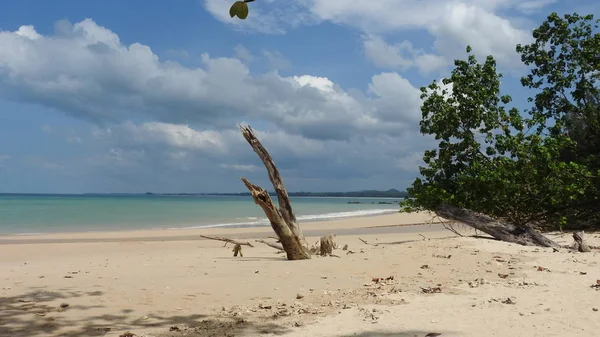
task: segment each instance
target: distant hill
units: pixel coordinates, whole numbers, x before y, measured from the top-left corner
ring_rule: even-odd
[[[300,197],[362,197],[385,198],[404,198],[408,196],[408,193],[405,191],[399,191],[395,189],[391,189],[386,191],[370,190],[347,192],[289,192],[288,194],[293,197],[295,196]],[[250,196],[250,192],[245,192],[241,193],[207,193],[203,195],[207,195],[238,196]],[[269,192],[270,195],[276,195],[275,192]]]

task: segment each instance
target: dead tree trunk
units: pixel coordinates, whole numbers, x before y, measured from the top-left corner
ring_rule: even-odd
[[[526,246],[537,246],[558,248],[560,245],[544,236],[538,231],[528,226],[519,226],[494,219],[488,216],[466,209],[459,208],[445,204],[441,204],[434,212],[439,216],[446,219],[461,222],[475,229],[490,235],[495,238],[502,241],[514,243]]]
[[[573,232],[572,237],[573,235],[574,243],[568,248],[581,252],[591,252],[590,246],[588,246],[583,237],[583,231],[579,231],[581,232]]]
[[[320,256],[324,256],[333,255],[334,243],[333,235],[329,234],[320,238]]]
[[[279,239],[283,248],[285,251],[289,260],[296,260],[311,259],[308,244],[298,224],[292,209],[291,202],[280,175],[270,155],[257,138],[250,126],[244,126],[240,125],[240,129],[244,137],[251,146],[266,167],[270,180],[277,195],[279,207],[275,206],[270,196],[266,190],[256,185],[251,184],[247,179],[240,177],[250,192],[256,204],[260,206],[269,220],[272,227]]]

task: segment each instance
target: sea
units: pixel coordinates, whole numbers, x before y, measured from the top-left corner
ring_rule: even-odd
[[[269,223],[259,206],[255,204],[250,196],[165,195],[51,195],[29,194],[0,194],[0,235],[28,235],[67,232],[114,231],[124,231],[146,229],[175,229],[217,227],[252,227],[269,226]],[[291,197],[293,209],[299,222],[323,221],[343,218],[374,215],[399,212],[398,198]]]

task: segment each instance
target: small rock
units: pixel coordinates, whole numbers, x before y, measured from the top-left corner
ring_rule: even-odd
[[[61,308],[65,308],[69,307],[69,304],[67,303],[61,303],[60,306]]]
[[[597,308],[593,308],[591,309],[596,312],[600,309]]]
[[[296,299],[300,299],[304,298],[304,295],[300,293],[299,293],[296,295]]]

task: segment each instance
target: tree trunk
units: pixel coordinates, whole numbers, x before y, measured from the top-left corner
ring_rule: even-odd
[[[285,251],[289,260],[296,260],[311,259],[308,244],[300,228],[294,215],[289,197],[277,168],[270,155],[257,138],[250,126],[244,126],[240,125],[240,129],[244,137],[262,161],[266,168],[271,182],[277,195],[279,207],[275,206],[270,196],[266,190],[256,185],[251,184],[247,179],[240,177],[250,192],[256,204],[260,206],[269,220],[272,227],[279,239],[283,248]]]
[[[516,226],[512,224],[497,220],[485,215],[477,213],[471,210],[459,208],[446,204],[442,204],[436,209],[435,213],[439,216],[446,219],[461,222],[475,229],[490,235],[495,238],[502,241],[514,243],[526,246],[537,246],[558,248],[560,245],[544,236],[538,231],[528,226]]]
[[[569,248],[573,249],[580,252],[591,252],[590,246],[588,246],[583,237],[583,231],[578,231],[580,232],[573,232],[572,237],[573,235],[574,242]]]
[[[320,256],[324,256],[333,255],[334,243],[333,235],[329,234],[320,238]]]

